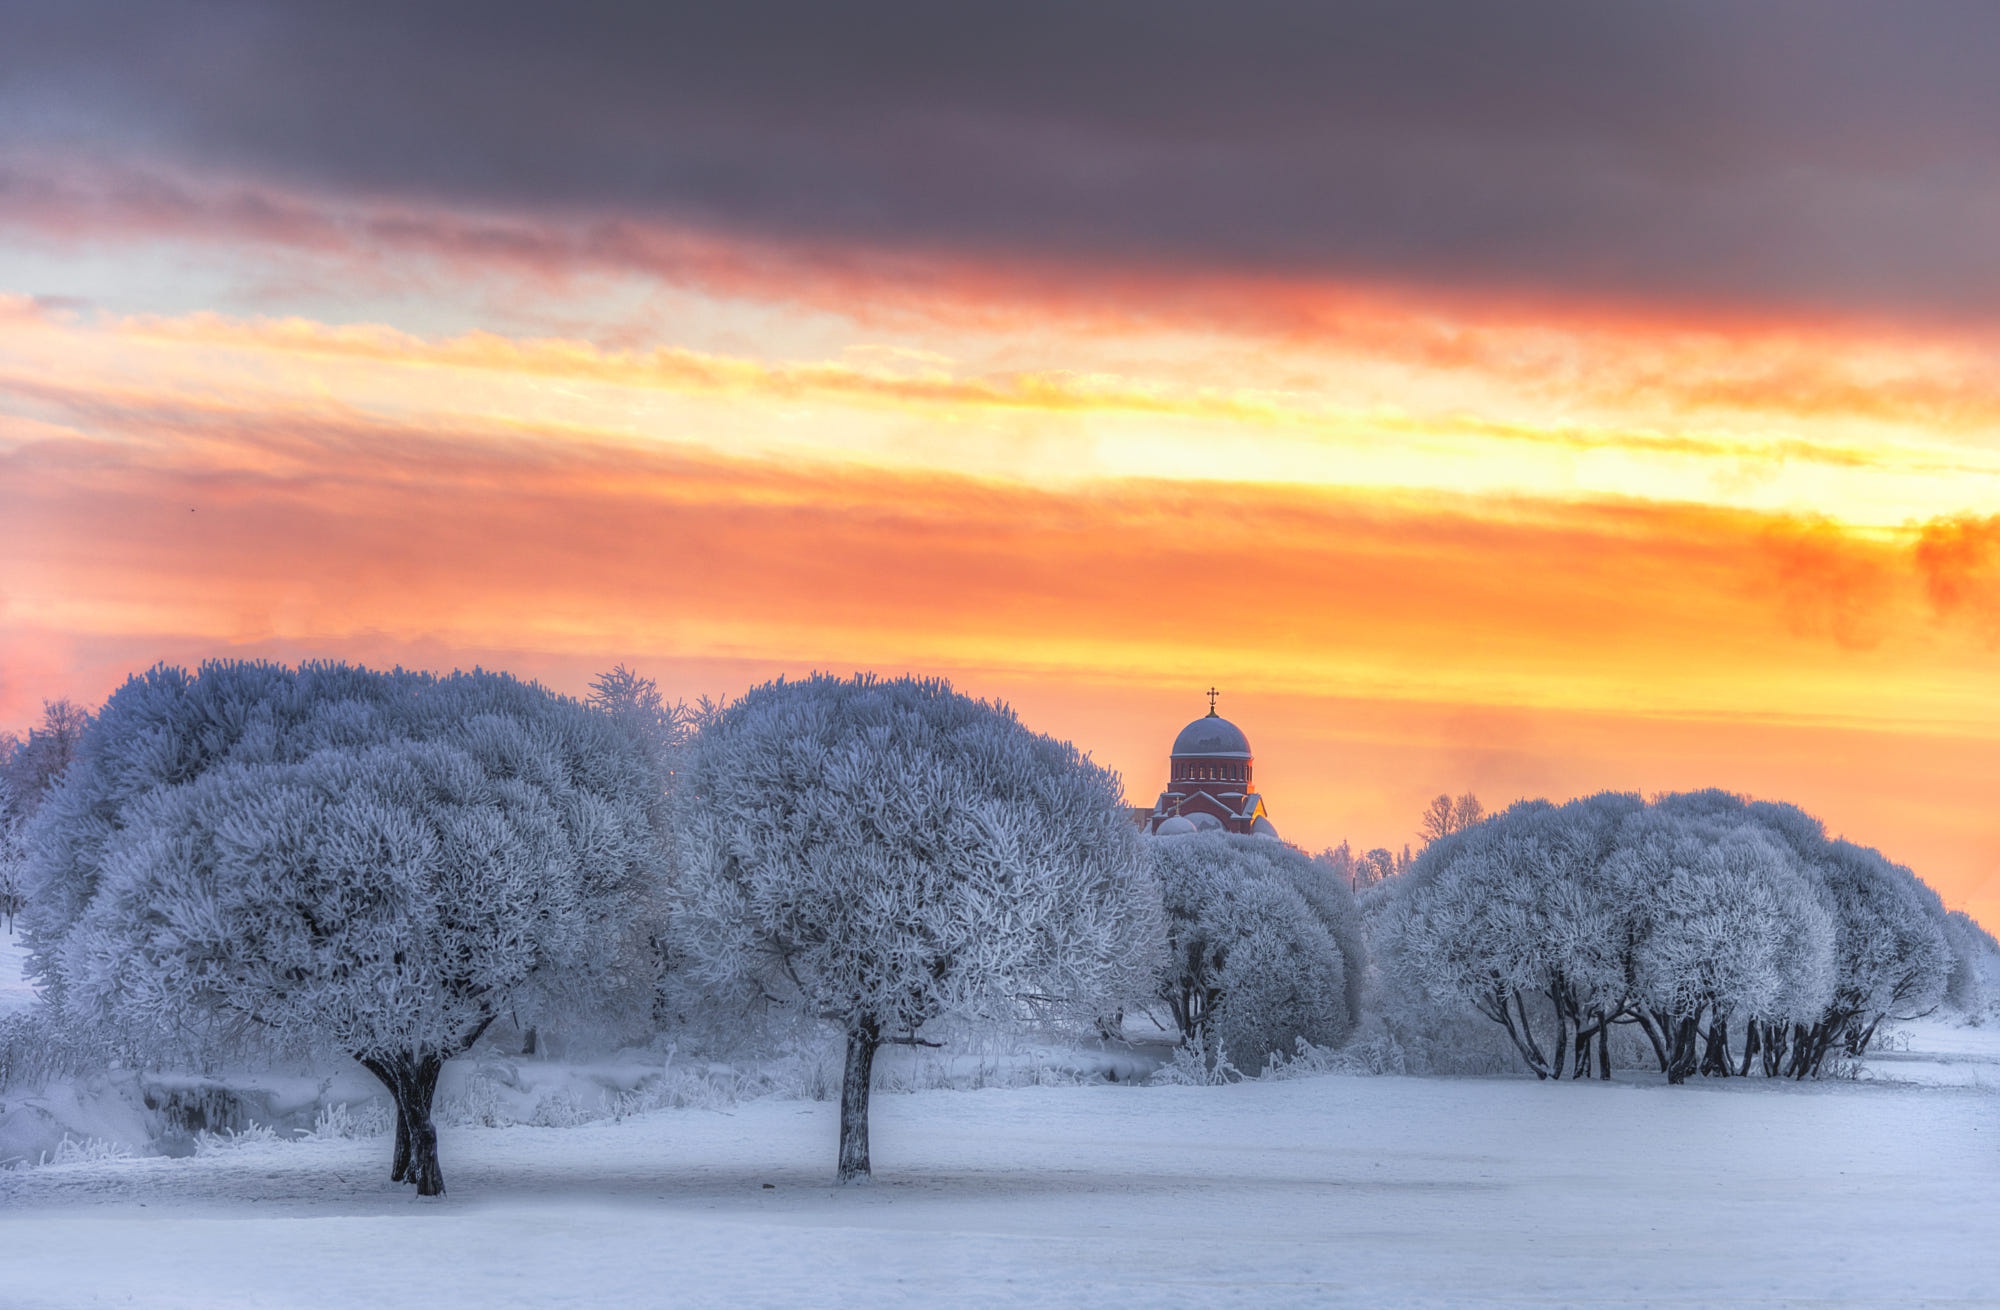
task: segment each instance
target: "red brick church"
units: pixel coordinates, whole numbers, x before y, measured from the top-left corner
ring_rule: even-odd
[[[1238,727],[1215,713],[1216,690],[1209,690],[1209,713],[1187,725],[1174,741],[1170,759],[1170,779],[1152,811],[1143,818],[1143,829],[1154,836],[1217,830],[1278,838],[1278,833],[1268,817],[1263,798],[1256,792],[1253,773],[1254,760],[1248,739]]]

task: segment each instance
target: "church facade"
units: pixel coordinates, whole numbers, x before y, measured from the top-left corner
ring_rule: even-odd
[[[1175,739],[1170,756],[1168,785],[1141,824],[1148,834],[1161,835],[1217,830],[1278,838],[1278,833],[1255,786],[1253,753],[1246,736],[1236,725],[1216,714],[1212,689],[1208,714],[1187,725]]]

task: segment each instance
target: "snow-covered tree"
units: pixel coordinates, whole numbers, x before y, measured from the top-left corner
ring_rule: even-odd
[[[1475,794],[1468,792],[1455,798],[1448,794],[1441,794],[1432,800],[1421,815],[1419,831],[1427,844],[1470,827],[1485,818],[1485,811]]]
[[[1468,1006],[1503,1026],[1525,1062],[1542,1077],[1559,1074],[1573,1037],[1579,1076],[1594,1039],[1601,1076],[1609,1076],[1607,1039],[1613,1026],[1635,1022],[1650,1039],[1661,1069],[1676,1083],[1693,1073],[1816,1073],[1833,1044],[1859,1053],[1883,1017],[1936,1005],[1949,965],[1941,903],[1915,876],[1872,851],[1827,839],[1820,824],[1796,809],[1711,791],[1662,796],[1646,806],[1635,797],[1607,795],[1559,806],[1530,802],[1432,843],[1379,914],[1380,953],[1393,978],[1441,1004]],[[1556,1024],[1555,1054],[1546,1055],[1533,1027],[1543,1013]],[[1740,1062],[1730,1046],[1735,1030],[1744,1034]]]
[[[26,821],[12,811],[7,783],[0,779],[0,928],[11,932],[15,918],[25,903],[26,879]]]
[[[1168,953],[1156,988],[1185,1040],[1214,1058],[1222,1052],[1246,1071],[1261,1068],[1273,1054],[1289,1055],[1301,1037],[1318,1046],[1336,1046],[1345,1040],[1358,1018],[1366,960],[1349,886],[1329,865],[1271,839],[1215,832],[1156,838],[1147,843],[1149,862],[1162,891],[1167,914]]]
[[[85,735],[78,760],[36,819],[28,923],[35,967],[67,1013],[126,1032],[169,1032],[206,1042],[246,1029],[277,1043],[347,1051],[385,1083],[398,1107],[393,1175],[431,1196],[444,1190],[430,1108],[443,1061],[467,1049],[516,994],[547,972],[614,985],[626,937],[663,876],[663,811],[646,762],[605,716],[501,674],[381,674],[342,665],[279,666],[218,661],[192,675],[162,666],[126,683]]]
[[[1833,992],[1835,927],[1818,889],[1791,851],[1739,815],[1719,821],[1675,810],[1669,797],[1659,806],[1628,821],[1610,867],[1629,886],[1633,904],[1632,965],[1636,984],[1631,1004],[1655,1042],[1670,1082],[1681,1082],[1695,1072],[1733,1074],[1728,1032],[1733,1021],[1746,1031],[1743,1073],[1758,1049],[1758,1033],[1817,1015]]]
[[[1944,929],[1952,958],[1946,985],[1946,1002],[1963,1014],[1976,1018],[1982,1016],[2000,988],[2000,944],[1989,932],[1963,911],[1952,911],[1947,916]]]
[[[43,721],[24,741],[11,734],[0,735],[0,923],[10,927],[25,902],[26,829],[44,798],[75,757],[82,734],[91,719],[88,712],[66,699],[44,703]]]
[[[675,799],[683,869],[674,942],[692,969],[719,986],[747,981],[840,1027],[847,1041],[837,1172],[843,1182],[869,1175],[868,1096],[876,1049],[883,1041],[919,1041],[925,1025],[948,1014],[1000,1018],[1065,1006],[1080,1015],[1140,993],[1159,951],[1158,893],[1144,869],[1117,778],[1069,745],[1028,731],[1008,709],[961,695],[940,679],[817,676],[759,686],[706,722],[689,748]]]
[[[681,702],[667,702],[654,681],[620,665],[592,681],[587,705],[609,716],[634,738],[659,775],[662,793],[670,789],[681,753],[701,712]]]
[[[1759,803],[1746,807],[1753,818],[1794,850],[1815,875],[1830,900],[1836,931],[1836,982],[1831,997],[1816,1018],[1792,1025],[1789,1073],[1800,1078],[1816,1075],[1836,1048],[1855,1056],[1864,1053],[1883,1019],[1916,1017],[1933,1009],[1943,1000],[1951,966],[1944,907],[1936,894],[1910,871],[1873,849],[1827,837],[1818,821],[1790,806]]]
[[[1601,1074],[1609,1076],[1604,1047],[1610,1025],[1625,1018],[1631,984],[1625,953],[1628,906],[1622,890],[1605,872],[1622,821],[1642,806],[1637,797],[1610,793],[1555,806],[1543,801],[1520,802],[1498,815],[1436,840],[1419,855],[1383,914],[1384,964],[1437,1004],[1468,1006],[1501,1026],[1523,1061],[1540,1079],[1588,1073],[1588,1043],[1598,1042]],[[1553,1024],[1553,1045],[1545,1047],[1537,1023]]]

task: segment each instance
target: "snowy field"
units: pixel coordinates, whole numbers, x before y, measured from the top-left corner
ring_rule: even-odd
[[[833,1106],[766,1099],[727,1112],[675,1110],[569,1128],[445,1129],[448,1197],[424,1202],[386,1181],[387,1139],[239,1145],[196,1157],[76,1163],[0,1173],[0,1303],[12,1307],[815,1305],[860,1304],[1851,1305],[2000,1304],[2000,1100],[1987,1090],[1879,1084],[1645,1086],[1332,1076],[1214,1088],[1101,1086],[883,1095],[876,1100],[874,1186],[832,1188]]]
[[[1488,1305],[2000,1305],[2000,1026],[1909,1025],[1851,1081],[1802,1085],[1728,1081],[1671,1089],[1637,1074],[1612,1085],[1340,1076],[1206,1088],[1111,1085],[877,1094],[873,1186],[833,1188],[834,1106],[810,1101],[753,1099],[728,1111],[671,1109],[571,1127],[443,1128],[448,1197],[425,1202],[387,1180],[388,1138],[230,1143],[190,1158],[99,1159],[0,1172],[0,1307],[426,1306],[1215,1304]],[[0,986],[0,1007],[26,1003],[25,991]]]

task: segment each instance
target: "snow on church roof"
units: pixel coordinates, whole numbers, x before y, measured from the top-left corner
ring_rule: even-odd
[[[1236,725],[1211,713],[1188,724],[1175,739],[1171,754],[1175,757],[1188,756],[1250,758],[1251,752],[1247,738]]]

